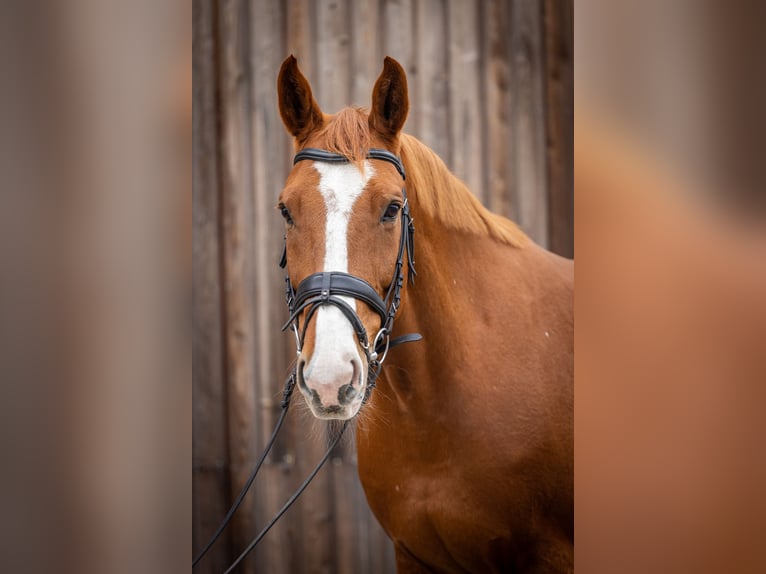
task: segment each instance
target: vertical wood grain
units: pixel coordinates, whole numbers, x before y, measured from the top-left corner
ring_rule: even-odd
[[[278,332],[285,317],[284,308],[273,303],[275,294],[280,292],[282,285],[282,273],[277,264],[283,230],[281,221],[274,207],[285,175],[283,153],[287,138],[278,116],[275,80],[283,57],[282,8],[271,0],[251,0],[249,18],[250,39],[249,54],[252,107],[250,126],[253,144],[250,160],[253,171],[253,210],[250,215],[254,232],[252,250],[257,274],[253,286],[255,337],[255,383],[257,395],[255,418],[258,422],[259,438],[255,451],[261,450],[279,415],[279,395],[282,379],[279,373],[285,369],[286,338],[272,336]],[[284,435],[279,438],[267,460],[261,485],[256,491],[258,531],[266,524],[290,495],[284,480],[278,480],[280,463],[288,447]],[[271,531],[254,553],[252,561],[259,570],[287,571],[291,557],[285,525],[280,524]]]
[[[316,41],[316,3],[312,0],[285,0],[283,5],[284,13],[284,52],[282,56],[282,60],[291,54],[297,58],[299,67],[314,89],[317,85],[316,62],[317,58]],[[276,82],[276,77],[272,80]]]
[[[351,43],[350,13],[349,0],[317,0],[316,5],[317,14],[316,43],[316,50],[318,74],[315,95],[323,111],[333,114],[350,103],[350,69],[351,57],[349,48]]]
[[[416,36],[417,40],[416,65],[418,72],[414,86],[414,98],[411,98],[411,106],[418,110],[416,128],[420,138],[447,163],[450,157],[449,122],[449,96],[447,50],[447,27],[446,0],[419,0],[415,5]]]
[[[556,253],[570,258],[574,256],[574,231],[573,218],[574,206],[573,157],[573,4],[571,0],[546,0],[544,4],[544,30],[546,62],[546,113],[547,157],[549,200],[549,248]]]
[[[193,551],[195,555],[212,535],[226,511],[230,496],[228,476],[226,402],[223,361],[219,243],[217,110],[216,105],[216,45],[215,20],[210,0],[193,0],[193,138],[192,153],[193,161],[192,184],[193,212],[193,333],[192,346],[193,426]],[[225,568],[229,550],[230,537],[226,533],[199,568],[201,572],[218,572]]]
[[[354,491],[357,486],[358,478],[355,466],[345,463],[342,456],[332,457],[327,470],[330,476],[334,493],[336,530],[336,551],[337,555],[336,572],[340,574],[359,572],[364,570],[364,565],[360,564],[355,550],[358,543],[358,535],[354,504],[355,502]]]
[[[351,32],[350,39],[351,77],[351,90],[350,99],[345,103],[370,109],[371,104],[371,93],[374,82],[382,68],[383,56],[380,52],[382,41],[382,28],[380,20],[380,7],[379,0],[370,0],[362,2],[350,2],[350,11]]]
[[[514,0],[511,4],[510,30],[511,42],[510,90],[511,96],[511,133],[508,147],[512,181],[511,192],[515,201],[516,220],[535,241],[545,247],[548,242],[548,204],[545,135],[545,100],[544,96],[545,64],[543,54],[541,3],[527,0]]]
[[[418,89],[416,85],[418,81],[419,73],[416,63],[415,39],[415,12],[412,0],[382,0],[381,10],[382,18],[381,27],[383,31],[383,56],[389,56],[397,60],[406,71],[408,82],[410,101],[410,110],[404,128],[407,132],[418,137],[420,135],[417,128],[419,112],[418,107],[413,105]]]
[[[252,212],[252,189],[251,142],[249,124],[250,112],[248,45],[247,6],[245,0],[223,0],[218,3],[219,43],[219,80],[221,121],[221,159],[220,172],[223,246],[224,250],[222,278],[226,352],[229,448],[232,492],[238,492],[248,476],[255,453],[257,438],[257,420],[254,415],[256,398],[254,384],[255,369],[253,351],[255,344],[253,317],[254,305],[252,287],[257,276],[254,266]],[[255,505],[252,497],[245,502],[233,521],[234,545],[237,549],[243,547],[254,528]],[[242,571],[253,571],[249,562]]]
[[[312,66],[310,60],[315,48],[314,26],[313,24],[315,17],[313,10],[315,3],[311,0],[285,0],[283,4],[284,12],[284,29],[285,33],[284,40],[285,50],[283,57],[292,54],[297,58],[302,69],[307,76],[311,76]],[[314,78],[309,77],[310,81]]]
[[[337,523],[335,519],[334,491],[331,479],[332,473],[329,461],[312,483],[305,496],[299,503],[301,507],[303,519],[302,543],[303,567],[308,573],[331,574],[335,572],[337,564],[336,539]],[[325,423],[309,419],[307,414],[301,418],[304,434],[302,438],[303,446],[299,451],[303,457],[303,467],[300,472],[300,481],[311,471],[325,453],[328,445]],[[302,401],[302,397],[298,396],[294,399]]]
[[[482,158],[484,154],[482,132],[481,106],[476,104],[481,100],[481,76],[480,66],[481,44],[479,21],[480,13],[478,0],[448,0],[447,5],[448,16],[449,96],[449,139],[451,143],[450,157],[445,159],[455,174],[464,181],[475,195],[484,201]]]
[[[483,26],[483,42],[484,70],[483,86],[484,90],[483,113],[485,140],[484,172],[487,207],[500,214],[513,218],[514,212],[509,193],[511,185],[510,167],[507,154],[511,130],[510,121],[511,96],[509,91],[510,81],[510,65],[508,56],[510,51],[507,23],[509,19],[509,4],[504,0],[487,0],[481,4],[482,9],[481,22]]]

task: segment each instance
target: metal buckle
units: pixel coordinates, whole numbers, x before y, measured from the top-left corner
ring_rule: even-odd
[[[373,351],[370,355],[370,361],[380,365],[385,361],[387,354],[389,350],[390,338],[390,334],[387,329],[384,327],[379,330],[374,339],[372,346]],[[378,344],[383,336],[385,336],[385,348],[383,352],[382,356],[378,361],[378,353],[374,350],[378,348]]]

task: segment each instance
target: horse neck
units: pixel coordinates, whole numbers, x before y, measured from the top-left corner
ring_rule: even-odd
[[[517,248],[500,244],[490,237],[455,231],[419,212],[414,201],[413,212],[416,228],[417,277],[414,285],[406,284],[402,294],[402,304],[395,323],[393,336],[416,332],[424,335],[421,341],[403,345],[391,351],[376,392],[384,397],[372,406],[386,410],[386,419],[400,414],[413,415],[420,419],[431,416],[448,402],[446,398],[461,392],[456,374],[477,359],[470,348],[477,340],[486,345],[498,344],[494,325],[488,325],[482,336],[482,323],[495,321],[506,304],[509,291],[507,274],[493,269],[494,261],[501,257],[507,262]]]
[[[459,403],[459,398],[485,391],[492,384],[486,372],[504,355],[503,343],[508,331],[507,321],[514,320],[514,302],[531,300],[530,290],[536,288],[526,277],[539,275],[539,264],[546,258],[510,221],[499,219],[485,210],[465,186],[451,174],[441,160],[423,144],[410,136],[402,136],[401,155],[408,175],[406,183],[415,225],[415,254],[417,274],[415,285],[406,284],[402,294],[402,302],[394,327],[393,336],[416,332],[423,334],[422,341],[403,345],[391,351],[373,397],[370,412],[385,412],[384,418],[393,418],[404,414],[408,420],[438,416]]]

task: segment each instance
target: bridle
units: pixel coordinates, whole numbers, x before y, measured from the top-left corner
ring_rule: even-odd
[[[404,186],[402,190],[403,202],[400,210],[401,232],[397,258],[392,278],[384,298],[380,297],[374,288],[362,278],[343,272],[322,272],[308,275],[294,291],[289,273],[285,276],[286,288],[286,299],[290,315],[282,330],[292,329],[296,337],[297,354],[301,353],[308,325],[318,309],[323,306],[333,305],[339,309],[350,322],[367,359],[368,375],[364,401],[368,400],[390,349],[403,343],[416,341],[422,338],[419,334],[408,334],[390,340],[395,316],[400,306],[403,277],[404,255],[406,250],[409,282],[413,285],[416,273],[414,259],[414,227]],[[366,304],[380,316],[381,326],[370,345],[367,332],[355,309],[340,297],[351,297]],[[304,148],[294,156],[293,165],[305,160],[335,163],[349,163],[348,159],[343,155],[315,148]],[[366,158],[391,162],[405,181],[405,171],[400,158],[385,149],[369,149]],[[283,269],[287,264],[286,239],[280,264]],[[299,317],[306,310],[306,315],[301,329],[299,325]]]
[[[292,329],[296,337],[297,353],[301,352],[308,325],[320,307],[330,305],[337,307],[350,322],[368,362],[368,377],[363,402],[367,402],[390,349],[401,344],[422,339],[418,333],[407,334],[391,339],[394,320],[400,306],[403,281],[404,255],[406,250],[409,282],[414,285],[415,270],[414,257],[414,225],[410,213],[405,187],[402,187],[403,203],[401,207],[401,232],[397,258],[392,280],[383,299],[365,279],[344,272],[319,272],[307,277],[294,289],[288,272],[286,276],[286,299],[290,317],[281,330]],[[248,479],[213,536],[194,559],[192,568],[200,561],[222,533],[246,495],[271,448],[285,419],[296,382],[296,366],[285,381],[281,404],[282,410],[271,436]],[[347,419],[322,458],[306,479],[280,510],[252,541],[224,573],[229,574],[263,538],[270,529],[305,489],[327,460],[349,424]],[[381,320],[381,326],[370,345],[366,329],[355,310],[341,297],[351,297],[366,304],[376,312]],[[303,160],[337,163],[348,163],[349,159],[340,154],[314,148],[304,148],[295,155],[293,165]],[[405,170],[399,157],[385,149],[369,149],[366,158],[391,162],[405,181]],[[287,268],[286,236],[280,264],[281,269]],[[306,315],[301,328],[298,321],[305,310]]]

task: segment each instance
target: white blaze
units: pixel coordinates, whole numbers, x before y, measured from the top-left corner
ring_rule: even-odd
[[[320,175],[319,190],[323,197],[326,211],[324,271],[338,271],[348,273],[348,226],[354,204],[363,191],[373,174],[373,169],[369,162],[365,162],[362,173],[353,163],[335,164],[316,162],[313,165]],[[361,360],[355,344],[356,336],[350,322],[336,306],[326,305],[317,310],[315,347],[312,358],[305,371],[306,378],[320,384],[336,382],[338,377],[351,376],[351,360]],[[356,300],[349,297],[341,298],[356,310]]]

